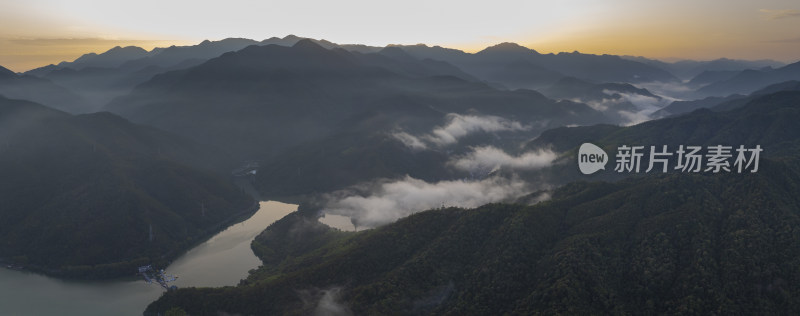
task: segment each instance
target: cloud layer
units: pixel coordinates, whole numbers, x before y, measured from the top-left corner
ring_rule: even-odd
[[[659,98],[638,94],[628,93],[611,90],[602,91],[609,96],[619,95],[619,98],[605,98],[599,101],[589,101],[585,103],[594,109],[601,111],[614,111],[623,121],[619,122],[623,125],[634,125],[651,119],[650,115],[677,99],[669,97],[663,97]],[[628,103],[634,106],[634,109],[616,109],[614,108],[625,103]]]
[[[454,113],[451,113],[446,115],[446,125],[434,128],[429,134],[418,137],[405,132],[397,132],[392,134],[393,137],[399,140],[410,148],[418,150],[422,149],[426,149],[430,146],[437,146],[441,147],[456,143],[459,139],[470,134],[480,132],[528,131],[531,127],[515,121],[496,116],[463,115]]]
[[[457,169],[465,171],[476,172],[485,171],[489,172],[501,168],[507,168],[523,170],[539,169],[550,165],[557,157],[556,153],[549,150],[542,150],[527,152],[518,156],[512,156],[500,149],[489,146],[473,148],[471,152],[466,155],[451,161],[450,164]]]
[[[307,307],[314,306],[313,313],[310,315],[319,316],[349,316],[353,314],[349,307],[340,302],[340,299],[344,290],[342,287],[335,286],[327,289],[314,288],[297,291],[299,297]]]
[[[432,183],[406,176],[403,180],[387,181],[361,186],[360,190],[366,193],[358,194],[351,192],[339,192],[327,196],[327,205],[322,212],[347,216],[359,227],[374,227],[393,222],[399,219],[420,211],[446,206],[473,208],[489,203],[502,201],[520,196],[530,191],[526,183],[517,179],[507,179],[496,177],[475,181],[454,180]]]
[[[465,116],[451,113],[447,115],[448,122],[445,126],[434,129],[431,135],[427,137],[428,140],[439,145],[447,145],[455,143],[460,138],[472,133],[477,132],[522,131],[529,130],[530,126],[525,126],[518,122],[495,116],[481,116],[467,115]]]
[[[417,150],[427,149],[428,145],[418,138],[408,133],[404,132],[396,132],[391,135],[396,139],[402,142],[403,144],[412,149]]]

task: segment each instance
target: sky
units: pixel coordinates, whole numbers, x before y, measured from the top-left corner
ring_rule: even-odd
[[[580,51],[584,53],[630,55],[664,59],[686,59],[709,60],[723,57],[739,59],[773,59],[790,63],[800,58],[800,2],[792,0],[741,1],[698,0],[604,0],[518,1],[514,0],[472,1],[406,0],[402,1],[356,0],[325,1],[289,0],[274,1],[248,0],[206,1],[198,0],[105,0],[0,0],[0,65],[15,71],[22,71],[66,60],[70,61],[87,52],[103,52],[115,46],[135,45],[148,49],[173,45],[192,45],[206,39],[217,40],[229,37],[241,37],[259,40],[291,34],[346,44],[356,43],[379,46],[422,43],[460,49],[471,52],[502,42],[515,42],[543,53]]]

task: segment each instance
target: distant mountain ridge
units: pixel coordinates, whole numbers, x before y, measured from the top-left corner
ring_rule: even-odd
[[[417,45],[390,45],[386,47],[399,47],[417,57],[445,61],[463,67],[462,63],[470,63],[491,61],[496,63],[498,59],[512,59],[505,62],[520,62],[520,59],[529,63],[529,67],[545,67],[553,74],[563,73],[563,75],[596,81],[626,82],[641,81],[670,81],[674,79],[669,72],[683,78],[692,78],[705,71],[709,72],[741,71],[746,69],[779,68],[786,64],[770,60],[735,60],[723,58],[709,61],[700,61],[686,60],[670,63],[642,57],[582,54],[575,52],[571,53],[543,54],[515,43],[499,43],[472,55],[459,50],[421,44]],[[218,41],[204,41],[196,45],[156,48],[148,52],[138,47],[116,47],[106,52],[85,54],[72,62],[62,62],[58,66],[52,65],[28,71],[40,77],[53,69],[69,67],[77,70],[88,67],[115,68],[124,64],[125,68],[142,68],[150,66],[171,67],[179,63],[194,59],[204,60],[218,56],[226,52],[238,50],[250,45],[265,45],[274,44],[289,47],[305,37],[289,35],[282,38],[274,37],[259,41],[241,38],[228,38]],[[323,40],[309,39],[328,49],[337,47],[352,51],[367,53],[376,52],[384,48],[355,44],[338,44]],[[596,70],[587,73],[583,70],[597,67],[596,62],[602,62],[608,64],[601,66],[610,69],[616,68],[618,73],[615,77],[609,77]],[[479,54],[482,58],[469,58]],[[619,71],[628,73],[621,77]]]
[[[272,38],[259,42],[254,40],[239,38],[229,38],[218,41],[206,40],[196,45],[184,46],[173,46],[165,48],[156,48],[148,52],[138,47],[116,47],[100,54],[91,53],[83,55],[72,62],[64,62],[31,70],[24,74],[45,78],[70,89],[81,97],[84,108],[78,111],[67,110],[73,113],[93,112],[99,110],[112,99],[126,94],[137,85],[149,79],[154,75],[172,70],[183,69],[200,64],[212,58],[253,45],[271,45],[292,46],[303,38],[290,35],[283,38]],[[330,48],[338,46],[324,40],[313,40],[319,44]]]
[[[87,105],[87,100],[77,95],[68,89],[49,80],[26,74],[18,74],[5,68],[0,65],[0,94],[10,98],[31,100],[37,102],[45,104],[53,108],[74,113],[83,113],[91,111],[92,107]]]
[[[211,58],[217,57],[225,53],[239,50],[252,45],[267,45],[274,44],[284,46],[290,46],[303,39],[292,34],[282,38],[273,37],[259,42],[255,40],[242,38],[228,38],[217,41],[205,40],[195,45],[182,46],[158,47],[148,52],[140,47],[132,46],[123,47],[117,46],[102,53],[87,53],[70,62],[65,61],[58,64],[38,68],[25,72],[38,76],[46,76],[50,72],[57,69],[70,68],[76,70],[80,70],[84,68],[119,68],[129,71],[135,71],[149,67],[170,68],[189,61],[196,61],[195,64]],[[333,48],[337,45],[324,40],[314,41],[327,48]]]
[[[668,71],[682,80],[687,80],[695,77],[705,72],[724,72],[731,71],[736,72],[748,69],[777,68],[785,66],[785,63],[772,60],[739,60],[724,58],[704,61],[690,60],[681,60],[674,62],[667,62],[643,57],[627,56],[620,56],[623,58],[641,62],[655,66]]]
[[[702,108],[708,108],[717,111],[721,111],[733,109],[743,105],[759,96],[765,95],[781,91],[800,91],[800,81],[791,80],[766,86],[747,95],[735,94],[729,95],[725,97],[708,97],[703,99],[687,101],[676,101],[651,115],[656,118],[677,115],[690,112]]]
[[[72,62],[63,62],[58,65],[61,66],[68,66],[77,69],[88,67],[97,67],[110,68],[119,66],[130,60],[147,57],[151,53],[139,47],[133,46],[122,47],[117,46],[101,54],[90,53],[81,56]]]
[[[707,71],[691,84],[714,84],[743,69],[781,66],[782,64],[770,61],[745,61],[722,59],[706,62],[684,61],[673,63],[666,63],[644,58],[624,56],[583,54],[576,52],[571,53],[543,54],[515,43],[500,43],[473,54],[458,50],[426,45],[390,45],[386,47],[376,47],[354,44],[338,44],[323,40],[308,39],[327,49],[340,49],[367,55],[380,52],[397,63],[391,70],[412,75],[421,72],[403,61],[403,54],[421,61],[429,68],[438,68],[442,72],[470,81],[482,81],[496,88],[507,89],[544,89],[554,84],[561,78],[572,77],[595,82],[623,82],[628,83],[673,82],[677,80],[669,71],[696,73]],[[127,94],[137,85],[161,73],[195,66],[225,53],[237,51],[252,45],[271,45],[290,46],[306,38],[290,35],[282,38],[274,37],[259,41],[241,38],[228,38],[217,41],[204,41],[196,45],[155,48],[149,52],[137,47],[115,47],[103,53],[86,54],[72,61],[30,70],[26,74],[45,78],[67,88],[84,100],[87,108],[78,112],[97,111],[114,98]],[[723,95],[718,91],[709,88],[698,92],[697,96]],[[389,67],[386,62],[381,67]]]
[[[561,79],[552,86],[543,90],[544,95],[554,98],[572,98],[576,97],[589,100],[607,98],[611,96],[613,92],[620,93],[634,94],[661,100],[661,96],[656,95],[643,88],[638,88],[630,84],[624,83],[592,83],[572,77],[566,77]]]
[[[228,53],[192,68],[162,74],[139,86],[129,95],[113,101],[107,109],[137,122],[151,125],[205,142],[225,147],[247,159],[275,156],[288,147],[328,136],[340,128],[340,124],[354,116],[377,111],[394,104],[396,98],[409,100],[408,109],[418,106],[431,108],[441,117],[450,112],[463,113],[474,111],[488,115],[508,115],[524,121],[543,119],[566,124],[605,121],[603,116],[584,104],[559,104],[531,90],[511,92],[494,89],[484,84],[465,80],[468,75],[445,63],[408,57],[395,50],[394,58],[387,56],[392,50],[369,54],[350,52],[339,48],[327,49],[309,40],[301,40],[291,47],[273,45],[249,47],[239,51]]]
[[[719,96],[725,96],[736,93],[744,94],[748,94],[758,89],[769,85],[792,80],[800,80],[800,62],[796,62],[776,69],[771,68],[758,70],[751,69],[741,71],[728,79],[720,81],[704,86],[696,92],[702,95]]]
[[[474,54],[465,53],[460,51],[423,45],[401,46],[410,53],[419,58],[439,59],[454,64],[467,72],[490,82],[497,82],[511,88],[529,88],[534,89],[554,83],[563,76],[571,76],[586,80],[602,82],[628,82],[632,83],[656,81],[668,82],[678,80],[673,76],[660,68],[610,55],[594,55],[577,53],[540,54],[534,50],[513,43],[503,43],[487,48]],[[518,72],[521,68],[530,70],[523,73]]]

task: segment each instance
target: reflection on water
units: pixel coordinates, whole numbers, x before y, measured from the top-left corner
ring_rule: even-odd
[[[162,292],[161,287],[149,285],[143,281],[113,282],[68,282],[39,275],[15,270],[0,269],[0,314],[5,315],[140,315],[148,303],[158,298]]]
[[[0,315],[140,315],[146,306],[161,295],[163,291],[158,285],[149,285],[143,281],[83,282],[65,281],[30,273],[0,268]],[[167,273],[179,276],[178,280],[172,283],[179,287],[194,286],[215,286],[234,285],[247,276],[247,271],[260,265],[260,261],[254,256],[249,246],[253,238],[271,223],[296,210],[297,205],[270,201],[260,203],[260,210],[246,221],[232,226],[189,251],[167,268]]]
[[[260,210],[249,219],[241,223],[236,224],[221,232],[204,243],[192,249],[183,256],[172,263],[167,270],[169,274],[176,274],[179,278],[171,284],[179,287],[196,286],[194,287],[236,285],[239,281],[247,276],[249,270],[258,267],[261,263],[251,250],[250,243],[259,233],[272,223],[296,210],[298,205],[270,201],[261,203]]]

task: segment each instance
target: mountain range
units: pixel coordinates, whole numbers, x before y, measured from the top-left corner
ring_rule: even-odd
[[[796,62],[776,69],[769,68],[760,70],[752,69],[743,70],[732,76],[724,80],[718,81],[705,86],[696,91],[699,95],[724,96],[737,93],[742,94],[747,94],[766,86],[792,80],[800,80],[800,62]]]
[[[569,53],[546,54],[512,43],[499,44],[474,53],[423,44],[376,47],[289,36],[260,41],[238,38],[148,50],[123,46],[19,74],[0,67],[0,150],[0,261],[57,277],[106,279],[133,274],[138,265],[165,266],[180,253],[255,211],[255,198],[300,202],[300,209],[264,230],[250,245],[263,264],[236,287],[169,290],[145,312],[153,315],[181,309],[191,314],[656,314],[797,314],[799,239],[797,232],[800,141],[797,63],[728,60],[663,62],[639,57]],[[616,173],[613,159],[598,173],[584,176],[575,165],[579,146],[588,141],[612,153],[621,145],[759,146],[764,149],[758,173]],[[366,212],[389,208],[394,217],[383,221],[358,218],[342,201],[359,201]],[[343,232],[319,223],[322,214],[348,216],[360,232]],[[259,166],[245,177],[234,170],[256,162]]]
[[[668,62],[641,57],[627,56],[620,56],[623,58],[645,63],[665,70],[669,72],[682,80],[692,79],[705,73],[722,72],[735,72],[748,69],[778,68],[786,65],[784,63],[772,60],[739,60],[723,58],[705,61],[687,60],[681,60],[673,62]]]
[[[705,108],[717,110],[726,110],[738,107],[750,101],[756,97],[780,91],[796,91],[800,90],[800,81],[792,80],[784,82],[773,84],[753,92],[748,95],[736,94],[732,94],[725,97],[707,97],[703,99],[687,101],[675,101],[663,108],[653,114],[654,117],[662,117],[687,113],[698,109]]]
[[[58,85],[49,80],[30,75],[22,74],[18,74],[0,66],[0,94],[8,97],[33,101],[45,104],[55,109],[70,112],[85,112],[91,110],[86,105],[87,101],[85,99],[66,88]]]
[[[306,314],[426,314],[515,313],[524,314],[685,313],[689,314],[796,313],[800,306],[789,298],[798,293],[796,265],[800,259],[800,238],[793,229],[800,223],[800,201],[794,193],[800,188],[800,138],[792,123],[800,117],[800,93],[789,91],[761,96],[742,107],[724,112],[698,111],[676,118],[658,120],[631,127],[581,127],[585,138],[607,147],[611,144],[682,143],[701,144],[762,144],[765,154],[756,173],[649,174],[613,182],[574,182],[553,190],[550,200],[530,206],[515,204],[491,204],[473,209],[443,208],[420,212],[383,227],[355,233],[342,233],[315,221],[321,214],[308,207],[273,224],[253,241],[252,248],[265,264],[236,287],[187,289],[169,292],[147,308],[146,316],[176,308],[191,314],[220,313],[301,315]],[[575,137],[561,148],[574,148],[584,140]]]
[[[88,278],[106,278],[130,275],[137,266],[153,263],[163,263],[175,258],[184,250],[219,230],[237,217],[254,211],[254,201],[220,174],[208,170],[224,161],[224,155],[182,138],[148,127],[136,125],[109,113],[98,113],[75,116],[34,103],[0,97],[0,194],[0,261],[21,265],[27,269],[63,277]]]
[[[243,160],[272,158],[292,146],[319,140],[337,131],[355,117],[388,111],[396,112],[382,129],[391,128],[401,121],[411,121],[403,115],[424,115],[440,122],[447,113],[477,113],[502,116],[523,122],[546,120],[548,125],[581,124],[611,120],[586,105],[570,102],[555,102],[532,90],[507,91],[495,89],[482,83],[465,80],[466,74],[445,63],[433,63],[401,55],[400,60],[387,57],[387,51],[367,54],[349,52],[342,49],[327,49],[309,40],[303,40],[291,47],[273,45],[249,47],[238,52],[228,53],[193,68],[162,74],[139,86],[130,94],[109,104],[106,109],[136,122],[153,126],[226,149]]]
[[[577,53],[541,54],[534,50],[512,43],[502,43],[472,54],[458,50],[422,45],[391,45],[384,48],[353,44],[338,44],[323,40],[308,39],[327,49],[341,49],[375,58],[374,52],[391,58],[394,67],[383,61],[381,67],[389,67],[394,71],[420,74],[419,66],[402,65],[411,57],[429,68],[444,67],[439,70],[469,81],[481,81],[499,89],[546,89],[562,78],[571,77],[590,82],[607,83],[679,82],[677,78],[693,78],[688,85],[698,90],[689,97],[727,96],[732,93],[748,93],[773,83],[799,79],[791,71],[781,70],[785,64],[769,60],[749,61],[723,59],[708,61],[681,61],[670,63],[639,57],[583,54]],[[71,62],[64,62],[29,71],[25,74],[47,79],[66,88],[86,101],[83,109],[62,108],[73,113],[93,112],[98,110],[115,98],[125,95],[138,85],[161,73],[195,66],[228,52],[233,52],[252,45],[263,46],[270,45],[291,46],[306,38],[290,35],[283,38],[274,37],[261,41],[239,38],[229,38],[218,41],[207,41],[191,46],[174,46],[146,51],[137,47],[117,47],[100,54],[86,54]],[[739,74],[743,72],[771,73],[767,75]],[[745,78],[733,79],[739,75]]]
[[[253,242],[266,264],[237,287],[180,289],[166,294],[147,308],[145,316],[175,308],[191,314],[222,313],[303,315],[308,314],[530,314],[685,313],[689,314],[761,312],[783,314],[796,313],[800,308],[791,298],[797,293],[795,266],[799,259],[798,239],[792,227],[798,225],[798,199],[791,194],[800,184],[796,166],[765,162],[764,170],[753,176],[659,175],[613,183],[573,183],[554,192],[552,200],[534,206],[491,204],[475,209],[437,209],[416,214],[376,230],[342,235],[299,219],[285,218],[286,223],[272,225],[262,236],[273,240],[268,244]],[[283,247],[269,247],[285,242],[307,251],[296,254]]]
[[[496,83],[511,89],[521,88],[536,89],[555,83],[558,79],[567,76],[598,82],[626,82],[635,83],[653,81],[673,81],[677,79],[666,71],[646,64],[621,58],[617,56],[584,54],[578,53],[541,54],[534,50],[512,43],[502,43],[473,54],[438,47],[429,47],[424,45],[402,46],[407,52],[416,57],[442,60],[451,63],[484,80]]]

